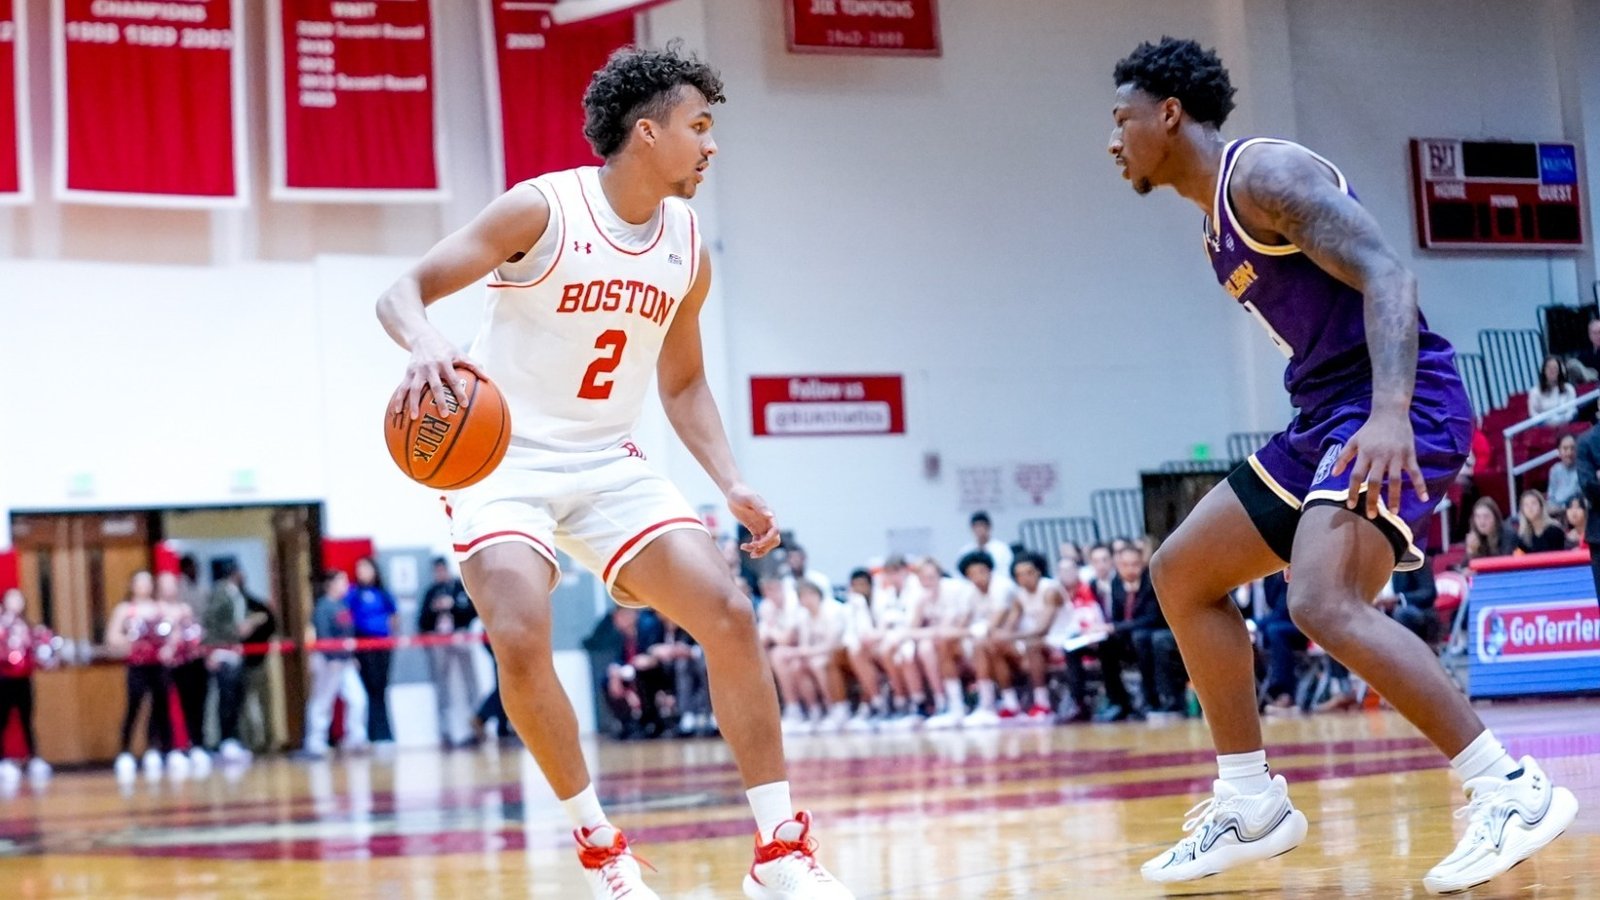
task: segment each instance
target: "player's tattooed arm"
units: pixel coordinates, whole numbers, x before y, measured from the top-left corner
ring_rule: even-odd
[[[1240,162],[1240,176],[1233,181],[1232,196],[1235,208],[1253,231],[1268,231],[1299,247],[1316,265],[1364,295],[1366,334],[1372,366],[1375,407],[1390,412],[1408,411],[1413,390],[1418,349],[1417,289],[1415,279],[1388,244],[1371,214],[1339,188],[1330,169],[1297,148],[1273,144],[1252,148]]]
[[[1349,470],[1348,506],[1353,509],[1360,504],[1364,486],[1366,515],[1377,517],[1380,503],[1399,511],[1403,480],[1409,479],[1416,495],[1425,501],[1429,494],[1417,457],[1410,415],[1418,355],[1417,282],[1384,239],[1372,215],[1339,188],[1330,169],[1300,150],[1285,145],[1265,145],[1246,153],[1233,181],[1232,198],[1245,226],[1271,232],[1293,244],[1322,269],[1363,294],[1365,332],[1372,369],[1373,409],[1369,419],[1346,443],[1333,467],[1335,475]]]

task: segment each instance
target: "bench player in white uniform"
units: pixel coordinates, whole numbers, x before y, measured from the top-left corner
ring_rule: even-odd
[[[968,727],[992,725],[1022,713],[1013,686],[1017,669],[1026,670],[1032,690],[1032,703],[1025,715],[1030,721],[1048,723],[1052,716],[1047,680],[1050,636],[1065,613],[1066,596],[1059,582],[1044,576],[1045,564],[1043,558],[1028,551],[1016,557],[1012,569],[1015,583],[1008,602],[996,625],[977,648],[978,706],[964,724]],[[1001,686],[999,711],[995,709],[997,684]]]
[[[477,368],[498,383],[510,406],[513,436],[509,454],[490,478],[445,498],[463,577],[495,645],[507,711],[572,820],[585,876],[596,898],[654,899],[621,832],[606,819],[594,791],[578,737],[576,717],[552,666],[550,593],[558,578],[556,546],[601,578],[617,598],[656,607],[693,634],[703,647],[718,721],[736,759],[757,823],[757,856],[742,884],[748,898],[851,897],[813,858],[809,815],[791,809],[776,699],[748,599],[735,586],[720,552],[679,490],[647,466],[631,436],[653,375],[672,427],[727,497],[730,511],[754,536],[743,549],[761,557],[780,543],[772,512],[739,473],[704,373],[698,317],[710,283],[710,257],[688,204],[714,154],[712,105],[723,100],[721,79],[712,68],[676,52],[626,48],[596,73],[585,96],[585,134],[605,165],[548,174],[510,189],[461,230],[443,240],[379,299],[378,318],[412,357],[392,406],[416,416],[423,387],[439,392],[457,364]],[[477,282],[492,274],[486,317],[469,357],[463,357],[426,318],[425,306]]]

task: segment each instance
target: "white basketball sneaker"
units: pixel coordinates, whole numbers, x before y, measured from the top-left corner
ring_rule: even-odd
[[[800,811],[793,819],[778,826],[770,843],[760,844],[758,834],[754,861],[743,882],[744,895],[752,900],[854,900],[854,895],[831,875],[815,857],[816,841],[810,837],[812,818],[808,812]]]
[[[584,829],[573,832],[579,846],[579,859],[593,898],[597,900],[659,900],[659,896],[644,884],[638,858],[634,856],[622,832],[612,826],[603,825],[595,829]]]
[[[1307,832],[1307,819],[1289,801],[1285,779],[1278,774],[1266,791],[1253,795],[1241,795],[1230,783],[1220,780],[1214,781],[1214,796],[1190,810],[1183,829],[1186,834],[1174,847],[1143,864],[1140,872],[1147,881],[1158,883],[1189,881],[1213,875],[1242,864],[1268,859],[1292,850],[1302,842]]]
[[[1469,818],[1468,828],[1453,852],[1426,874],[1423,885],[1432,894],[1447,894],[1468,890],[1509,870],[1554,840],[1573,822],[1579,806],[1573,794],[1565,788],[1554,786],[1532,757],[1523,756],[1519,762],[1523,770],[1513,778],[1485,777],[1472,779],[1464,785],[1470,804],[1456,811],[1456,816]]]

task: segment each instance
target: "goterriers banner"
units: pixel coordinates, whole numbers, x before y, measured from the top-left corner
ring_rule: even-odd
[[[55,51],[56,188],[64,200],[131,205],[209,207],[242,205],[245,194],[240,0],[55,0],[53,28]]]
[[[378,2],[333,2],[329,0],[272,0],[270,34],[273,159],[273,196],[287,199],[348,201],[429,200],[441,197],[433,25],[429,0],[382,0]]]
[[[498,129],[499,170],[507,187],[540,174],[598,162],[582,133],[584,121],[581,99],[593,74],[615,49],[635,41],[633,11],[656,4],[644,1],[617,11],[617,4],[595,0],[561,3],[575,11],[606,10],[604,15],[566,25],[555,24],[554,4],[501,0],[488,0],[491,6],[487,38],[491,43],[490,126]]]
[[[0,204],[27,202],[31,197],[31,175],[29,161],[28,115],[24,39],[23,4],[17,0],[0,0]]]

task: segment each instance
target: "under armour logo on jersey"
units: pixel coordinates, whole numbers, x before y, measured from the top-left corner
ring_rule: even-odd
[[[645,455],[635,443],[631,441],[626,441],[621,444],[621,448],[627,451],[628,457],[636,457],[642,459],[646,459]]]
[[[673,253],[668,253],[668,259],[669,263],[675,265],[682,265],[683,260],[680,255]]]
[[[581,252],[587,254],[592,254],[592,244],[590,243],[581,242],[574,240],[574,252]]]

